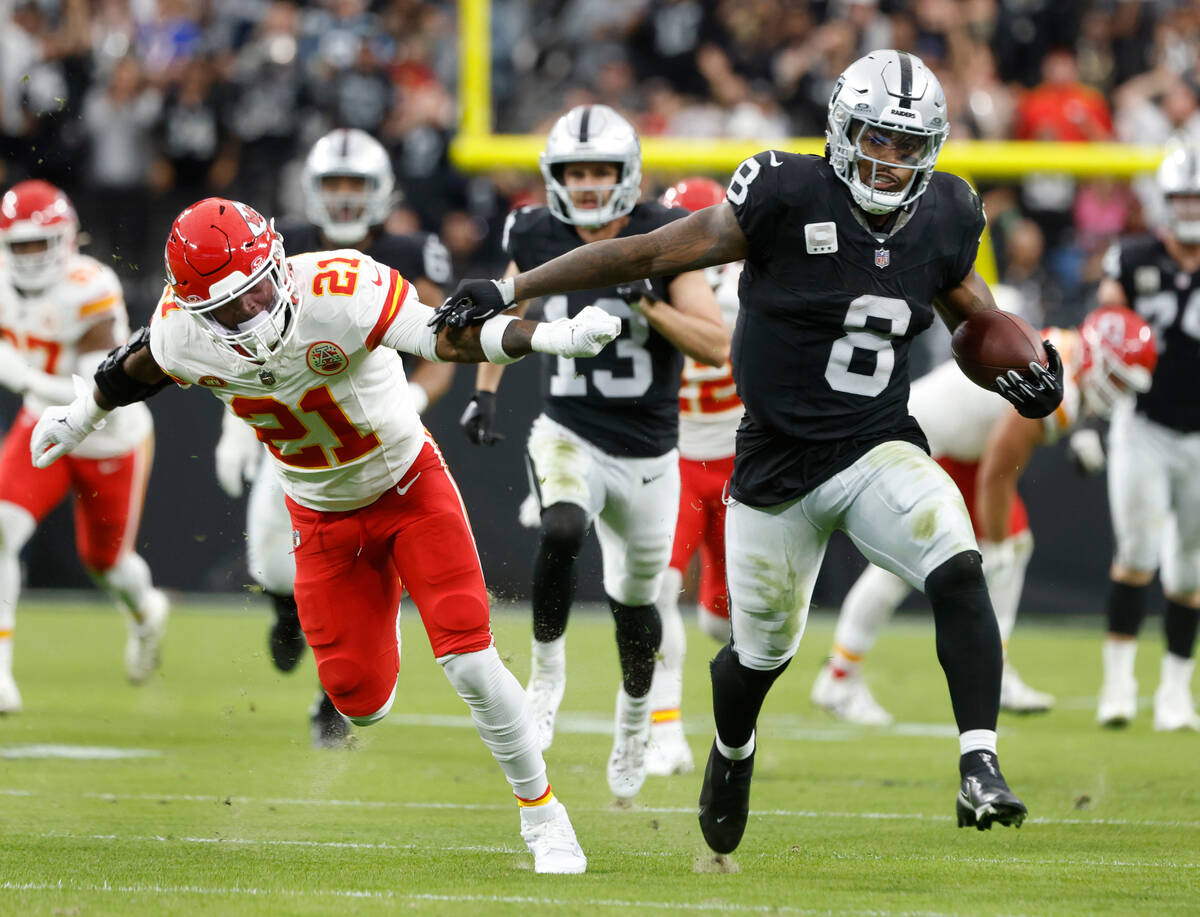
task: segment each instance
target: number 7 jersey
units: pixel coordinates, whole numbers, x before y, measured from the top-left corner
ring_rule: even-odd
[[[352,249],[289,257],[300,301],[292,316],[297,328],[285,347],[265,363],[256,362],[210,337],[198,323],[209,319],[184,312],[166,292],[151,322],[151,351],[159,366],[181,384],[205,386],[233,412],[252,426],[272,454],[284,491],[299,504],[319,511],[345,511],[368,505],[400,480],[425,443],[424,429],[410,399],[399,352],[381,341],[403,339],[403,348],[432,359],[434,336],[425,325],[430,310],[411,308],[417,301],[415,290],[397,272]]]
[[[739,434],[731,491],[736,498],[753,506],[769,506],[800,496],[849,465],[881,442],[900,439],[928,448],[907,407],[909,391],[908,352],[912,338],[933,323],[933,297],[963,281],[972,268],[985,221],[979,199],[964,181],[946,173],[935,173],[925,194],[894,218],[890,236],[873,232],[858,218],[850,194],[823,158],[769,150],[743,162],[733,174],[726,194],[749,245],[739,288],[740,311],[732,345],[734,375],[746,412]]]

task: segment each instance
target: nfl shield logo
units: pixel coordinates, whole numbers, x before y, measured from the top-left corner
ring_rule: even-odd
[[[876,267],[882,269],[887,267],[890,262],[890,251],[887,249],[880,248],[882,249],[876,249],[874,255],[874,260]]]

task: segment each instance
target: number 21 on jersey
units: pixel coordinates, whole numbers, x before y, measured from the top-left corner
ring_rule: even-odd
[[[306,415],[314,415],[337,442],[332,445],[324,446],[313,443],[292,452],[284,453],[284,445],[308,439],[316,430],[288,406],[274,398],[237,396],[230,401],[230,410],[253,426],[259,439],[281,463],[297,468],[320,469],[351,463],[382,445],[374,432],[362,433],[350,420],[325,384],[308,390],[299,401],[298,409]],[[252,419],[267,416],[275,420],[275,426],[255,424]]]

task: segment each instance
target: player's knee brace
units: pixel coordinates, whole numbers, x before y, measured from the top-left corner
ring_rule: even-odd
[[[375,673],[368,671],[356,660],[342,656],[322,659],[318,664],[318,675],[323,688],[339,711],[357,725],[363,726],[372,724],[386,716],[394,702],[396,686],[394,679],[388,684]]]
[[[653,675],[655,659],[662,637],[662,623],[654,604],[635,606],[625,605],[609,597],[609,602],[615,622],[616,639],[625,690],[631,697],[643,697],[649,692]]]
[[[731,747],[738,748],[747,744],[753,732],[761,706],[770,688],[789,665],[790,658],[775,669],[760,671],[743,666],[731,644],[725,644],[710,663],[713,697],[714,719],[722,742]]]

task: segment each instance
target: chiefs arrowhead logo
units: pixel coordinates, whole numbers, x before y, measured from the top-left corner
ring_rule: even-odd
[[[232,202],[234,207],[244,220],[253,236],[257,237],[267,230],[267,223],[264,217],[256,211],[252,209],[240,202]]]

